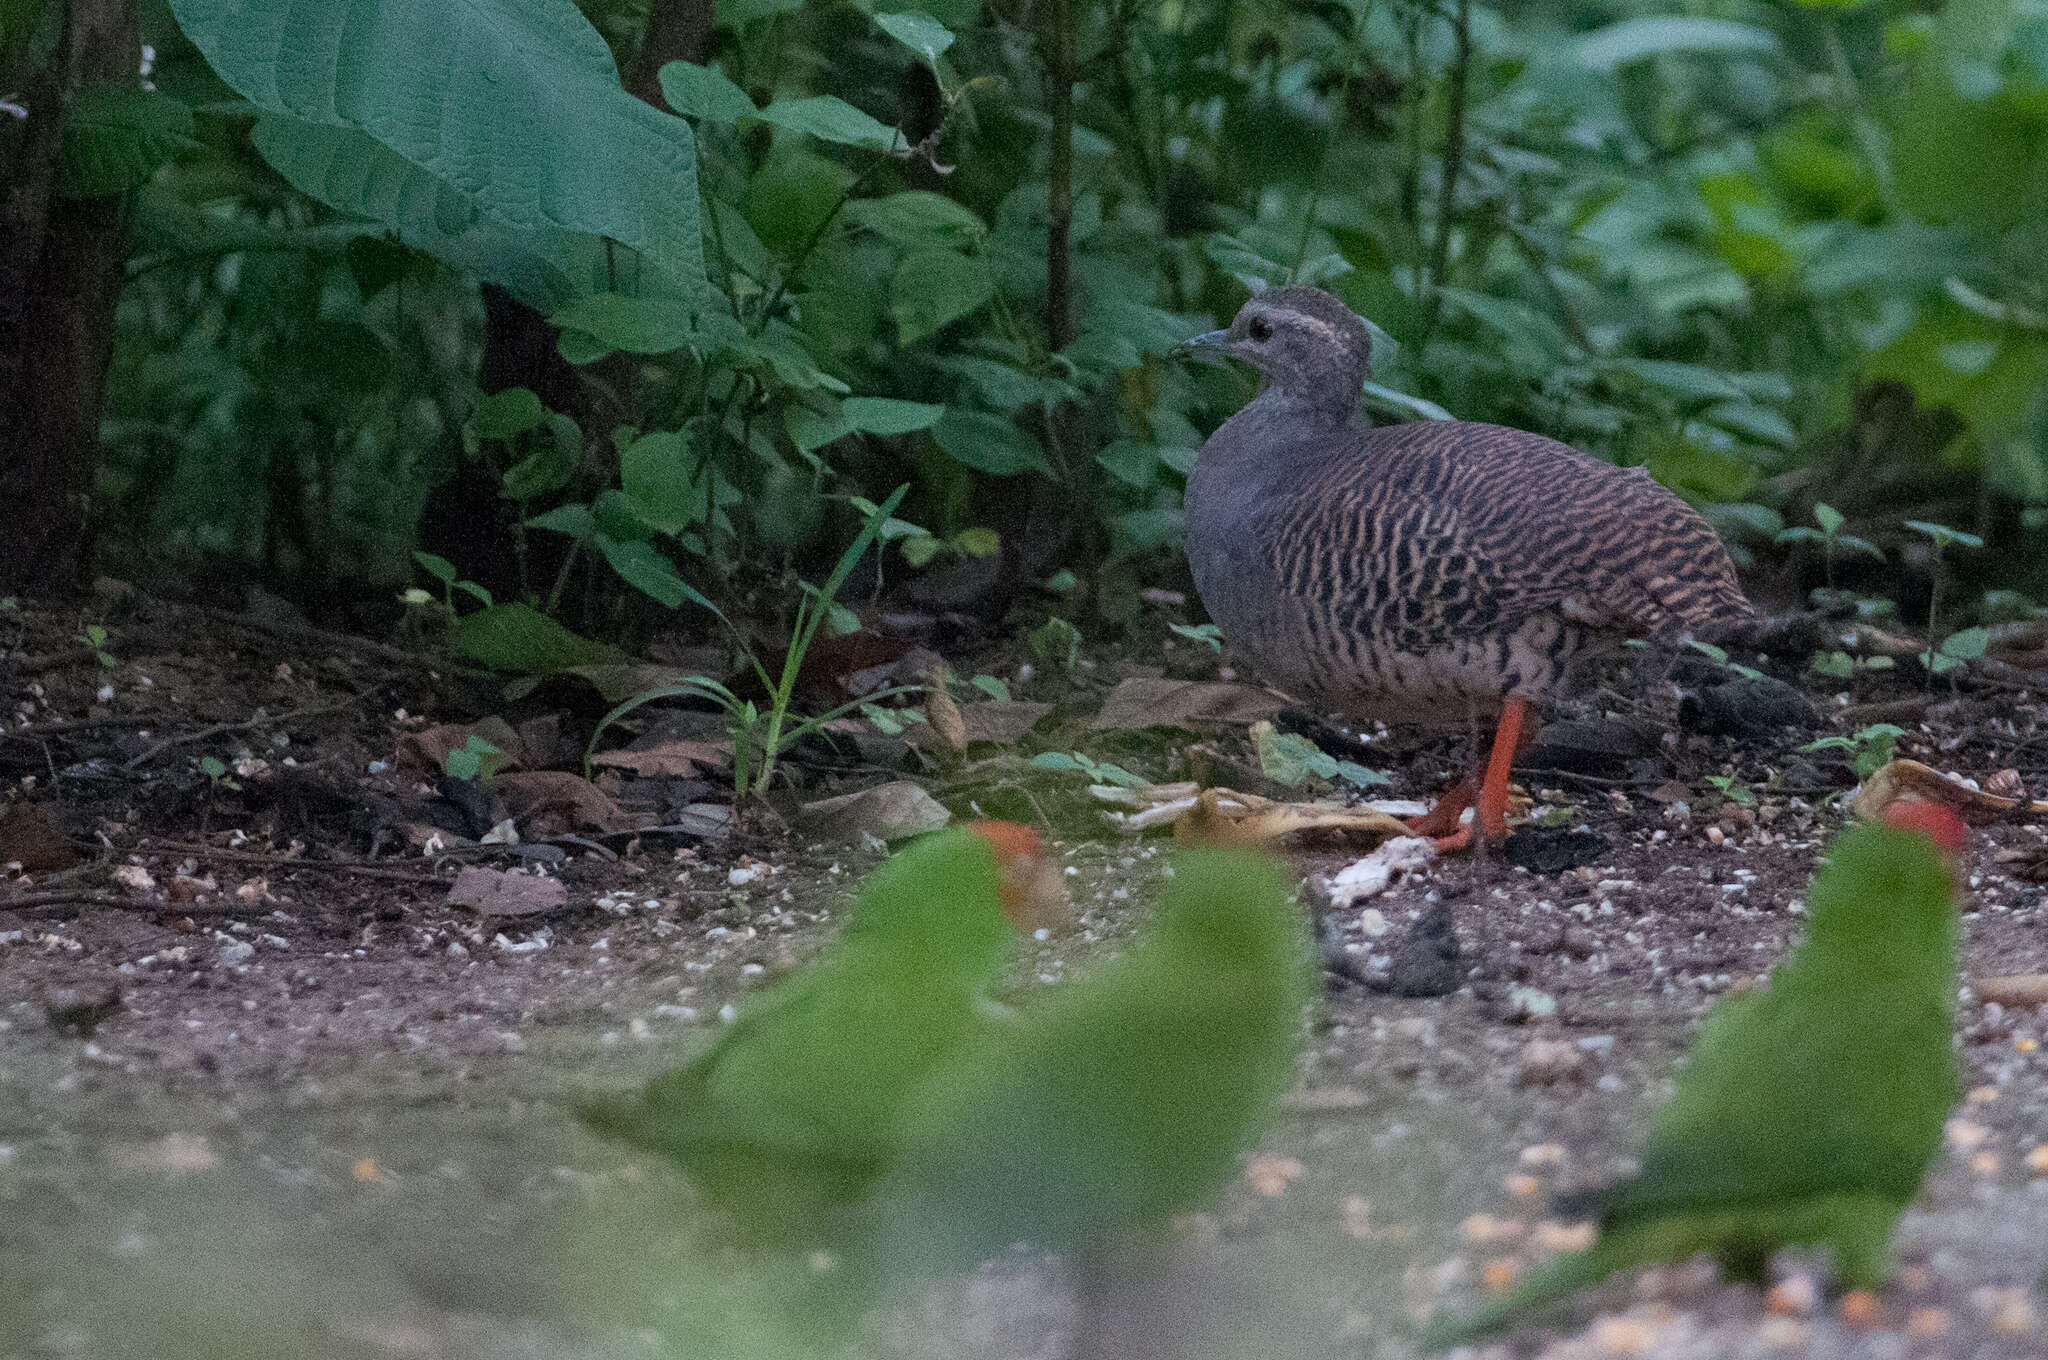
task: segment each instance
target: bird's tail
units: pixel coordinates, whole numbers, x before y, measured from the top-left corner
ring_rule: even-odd
[[[1434,1318],[1416,1337],[1417,1353],[1428,1354],[1501,1331],[1517,1314],[1540,1308],[1599,1283],[1618,1270],[1640,1262],[1640,1244],[1632,1240],[1634,1235],[1624,1231],[1602,1235],[1591,1247],[1558,1258],[1526,1280],[1471,1312]]]

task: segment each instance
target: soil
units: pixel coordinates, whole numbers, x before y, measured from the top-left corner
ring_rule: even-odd
[[[763,1356],[799,1353],[775,1321],[776,1278],[733,1269],[678,1173],[585,1132],[571,1103],[642,1080],[704,1042],[746,997],[829,942],[836,915],[879,848],[806,837],[765,814],[720,835],[578,831],[546,848],[567,901],[529,916],[487,918],[447,902],[459,866],[534,863],[424,830],[455,811],[405,745],[436,722],[551,714],[578,750],[601,703],[548,690],[507,705],[494,679],[437,672],[402,653],[305,629],[110,594],[87,608],[13,613],[12,712],[0,759],[18,794],[0,834],[8,859],[68,849],[77,863],[18,874],[0,913],[0,1360],[34,1356]],[[1810,740],[1885,715],[1906,729],[1898,751],[1950,770],[2048,784],[2048,712],[2029,690],[1974,679],[1930,696],[1901,682],[1852,713],[1817,688],[1818,730],[1662,738],[1597,774],[1523,770],[1535,821],[1503,855],[1439,863],[1330,921],[1348,972],[1377,981],[1413,921],[1447,903],[1464,953],[1463,986],[1446,997],[1404,999],[1335,975],[1286,1112],[1213,1211],[1179,1225],[1179,1267],[1119,1302],[1120,1354],[1402,1357],[1413,1321],[1531,1263],[1569,1235],[1544,1212],[1549,1195],[1624,1171],[1703,1013],[1727,990],[1766,973],[1800,931],[1799,900],[1852,777]],[[2048,1351],[2039,1292],[2048,1232],[2048,1014],[1981,1003],[1965,989],[1960,1040],[1970,1091],[1897,1243],[1901,1270],[1867,1317],[1832,1300],[1823,1260],[1786,1255],[1773,1299],[1691,1265],[1625,1276],[1501,1341],[1501,1355],[2024,1357]],[[927,780],[959,813],[1048,814],[1079,914],[1018,967],[1018,998],[1089,968],[1138,927],[1169,842],[1105,829],[1070,774],[976,779],[973,768]],[[921,1357],[1063,1356],[1086,1321],[1060,1263],[1021,1255],[865,1321],[855,1351]],[[1056,708],[1026,747],[1089,751],[1162,779],[1212,758],[1257,769],[1242,727],[1188,734],[1089,733],[1085,721],[1113,680],[1137,674],[1218,675],[1216,658],[1184,641],[1167,653],[1166,607],[1150,633],[1056,685],[992,646],[975,660]],[[1971,836],[1966,977],[2048,972],[2039,827],[2008,822]],[[1402,796],[1441,790],[1462,758],[1458,739],[1395,731],[1362,748]],[[1312,885],[1356,856],[1326,844],[1288,851]],[[798,764],[809,799],[879,776]],[[1595,729],[1634,702],[1605,691],[1575,711]],[[1730,803],[1706,778],[1726,771],[1755,803]],[[718,803],[696,780],[675,798]]]

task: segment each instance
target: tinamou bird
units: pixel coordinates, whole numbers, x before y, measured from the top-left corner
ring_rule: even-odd
[[[1191,848],[1177,854],[1154,917],[1125,954],[1084,979],[1039,993],[1024,1005],[1016,1024],[989,1032],[932,1072],[905,1114],[896,1165],[877,1191],[876,1241],[888,1271],[899,1278],[969,1268],[1022,1240],[1085,1266],[1142,1246],[1176,1214],[1197,1209],[1236,1173],[1238,1153],[1257,1139],[1277,1099],[1291,1086],[1304,1013],[1316,986],[1306,914],[1291,900],[1291,885],[1271,855],[1241,849]]]
[[[1706,1018],[1671,1100],[1654,1121],[1638,1174],[1557,1209],[1595,1211],[1599,1237],[1481,1308],[1427,1327],[1420,1344],[1430,1351],[1497,1330],[1517,1316],[1599,1282],[1618,1270],[1710,1253],[1732,1279],[1762,1282],[1773,1251],[1794,1244],[1827,1247],[1840,1285],[1874,1289],[1888,1276],[1891,1232],[1941,1146],[1946,1118],[1958,1095],[1959,1071],[1952,1043],[1956,986],[1956,864],[1967,830],[1952,810],[1927,801],[1899,800],[1885,808],[1881,821],[1844,830],[1809,890],[1807,938],[1761,990],[1724,997]]]
[[[1253,365],[1265,378],[1264,390],[1206,440],[1189,480],[1185,502],[1188,554],[1199,595],[1224,636],[1284,691],[1354,719],[1436,724],[1499,720],[1483,777],[1467,777],[1412,826],[1447,851],[1467,847],[1475,833],[1461,818],[1476,802],[1477,831],[1490,841],[1504,837],[1508,774],[1516,751],[1533,735],[1537,709],[1564,686],[1577,660],[1612,651],[1629,638],[1713,637],[1752,615],[1720,540],[1699,515],[1642,469],[1623,469],[1534,433],[1484,423],[1430,420],[1371,429],[1359,403],[1370,360],[1370,331],[1344,303],[1319,289],[1296,285],[1252,297],[1227,328],[1191,341]]]
[[[835,950],[756,997],[708,1051],[628,1097],[588,1103],[579,1111],[586,1122],[605,1134],[674,1159],[711,1202],[727,1211],[741,1240],[759,1245],[796,1244],[829,1238],[834,1210],[859,1198],[886,1163],[905,1099],[920,1077],[1000,1017],[987,995],[1016,951],[1020,933],[1051,922],[1065,896],[1059,868],[1030,827],[979,821],[929,836],[887,861],[865,881]]]

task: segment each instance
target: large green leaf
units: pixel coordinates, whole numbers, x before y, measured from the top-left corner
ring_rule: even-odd
[[[460,196],[494,225],[524,237],[584,234],[609,238],[637,251],[681,285],[695,287],[704,278],[694,145],[688,124],[631,96],[620,84],[610,48],[568,0],[169,0],[182,29],[227,83],[264,112],[362,133]]]
[[[280,115],[265,115],[256,122],[251,138],[265,158],[296,189],[342,213],[386,223],[406,243],[501,286],[537,310],[548,312],[572,295],[602,284],[604,260],[602,239],[591,235],[549,230],[516,231],[484,216],[469,197],[360,131]]]
[[[1029,471],[1050,472],[1037,442],[1007,418],[987,413],[949,409],[933,428],[933,435],[940,448],[954,459],[971,468],[994,475],[1011,475]]]

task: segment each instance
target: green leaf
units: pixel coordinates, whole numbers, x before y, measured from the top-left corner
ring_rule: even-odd
[[[1661,360],[1627,358],[1611,362],[1610,368],[1628,373],[1649,384],[1681,396],[1701,400],[1727,400],[1742,401],[1744,393],[1727,375],[1700,365]]]
[[[1953,544],[1973,549],[1982,548],[1985,542],[1980,536],[1936,523],[1921,521],[1904,521],[1904,527],[1927,536],[1938,546]]]
[[[921,13],[878,13],[873,16],[877,26],[910,50],[923,56],[928,64],[935,65],[937,59],[955,42],[955,34],[935,20]]]
[[[933,437],[942,450],[961,464],[982,472],[1000,476],[1032,472],[1049,473],[1049,468],[1035,440],[1010,420],[988,413],[949,408],[932,429]]]
[[[566,348],[569,332],[581,332],[603,350],[653,355],[689,348],[705,355],[742,352],[750,342],[745,330],[727,310],[721,297],[713,292],[698,300],[671,296],[631,296],[607,291],[579,296],[549,316],[550,323],[563,330]]]
[[[850,390],[844,382],[824,372],[806,349],[798,333],[785,323],[778,320],[753,342],[753,353],[768,365],[783,383],[800,390],[821,390],[843,395]]]
[[[577,293],[603,288],[607,258],[605,243],[598,235],[534,226],[520,231],[484,215],[469,194],[414,164],[358,129],[325,125],[281,114],[264,114],[252,128],[251,139],[263,156],[294,188],[342,214],[371,219],[388,227],[403,243],[500,286],[543,314]]]
[[[1007,684],[1001,678],[986,674],[977,674],[970,679],[970,684],[999,702],[1011,702],[1012,694]]]
[[[1001,551],[1001,539],[996,530],[985,527],[970,527],[961,530],[952,537],[952,546],[965,556],[986,558],[998,556]]]
[[[59,167],[59,190],[69,197],[92,198],[120,195],[140,186],[166,163],[197,149],[192,110],[177,98],[125,84],[94,82],[83,85],[66,102]]]
[[[1156,446],[1133,440],[1120,439],[1112,442],[1097,455],[1097,462],[1119,481],[1141,490],[1150,488],[1154,483],[1161,460]]]
[[[1837,537],[1846,521],[1844,516],[1832,506],[1818,501],[1813,508],[1813,517],[1822,534],[1830,538]]]
[[[479,439],[508,440],[536,428],[544,422],[547,412],[536,394],[526,387],[513,387],[490,394],[480,402],[470,421],[471,427]]]
[[[581,464],[582,450],[580,431],[572,419],[560,413],[549,413],[548,422],[552,439],[536,442],[531,453],[503,474],[500,497],[517,501],[529,501],[556,492],[569,484]]]
[[[1791,450],[1797,444],[1797,433],[1791,422],[1777,410],[1744,401],[1716,403],[1703,414],[1705,420],[1720,428],[1745,437],[1756,443],[1784,450]]]
[[[1623,20],[1580,36],[1572,46],[1579,64],[1600,72],[1611,72],[1634,62],[1674,53],[1731,56],[1775,54],[1779,49],[1778,39],[1768,29],[1721,19],[1662,16]]]
[[[544,513],[530,517],[525,522],[527,527],[565,534],[582,542],[588,542],[597,530],[597,520],[590,506],[573,502],[558,506]]]
[[[635,515],[655,530],[670,534],[680,533],[698,521],[706,507],[699,473],[701,464],[691,448],[687,431],[665,431],[642,436],[621,453],[621,485]]]
[[[225,82],[263,112],[360,133],[438,180],[499,227],[523,235],[569,232],[609,238],[638,252],[682,287],[699,287],[704,277],[694,146],[687,123],[636,98],[623,89],[611,49],[570,0],[526,0],[502,4],[448,4],[441,0],[297,0],[255,5],[245,0],[169,0],[180,27]]]
[[[473,612],[457,620],[449,629],[449,645],[458,655],[492,669],[525,674],[551,674],[581,666],[621,664],[628,659],[622,652],[577,634],[528,605],[508,602]]]
[[[995,278],[986,260],[979,256],[966,256],[940,247],[916,251],[904,257],[892,281],[891,309],[898,325],[898,344],[910,345],[981,308],[995,293]]]
[[[871,199],[856,199],[844,209],[848,220],[855,227],[870,231],[905,250],[933,247],[966,250],[977,247],[988,235],[988,226],[976,212],[954,200],[929,191],[911,190]]]
[[[898,436],[930,428],[944,416],[946,409],[943,405],[874,397],[847,397],[841,407],[843,419],[850,429],[880,436]]]
[[[1989,629],[1980,626],[1963,629],[1949,635],[1941,644],[1941,652],[1950,657],[1962,660],[1976,659],[1984,656],[1989,640]]]
[[[416,563],[431,576],[445,584],[452,584],[457,578],[458,572],[454,564],[444,557],[421,551],[414,551],[412,555]]]
[[[621,539],[600,530],[594,541],[615,573],[627,582],[672,610],[688,600],[709,605],[708,601],[683,580],[670,559],[653,542],[643,539]]]
[[[658,74],[664,99],[677,114],[718,122],[730,122],[740,117],[757,115],[757,109],[752,98],[717,69],[678,59],[663,65]]]
[[[1029,764],[1034,768],[1059,771],[1079,771],[1084,768],[1073,755],[1055,751],[1046,751],[1033,757]]]
[[[758,117],[783,128],[816,137],[827,142],[884,151],[896,150],[908,146],[902,134],[836,96],[824,95],[788,100],[778,100],[759,110]]]

